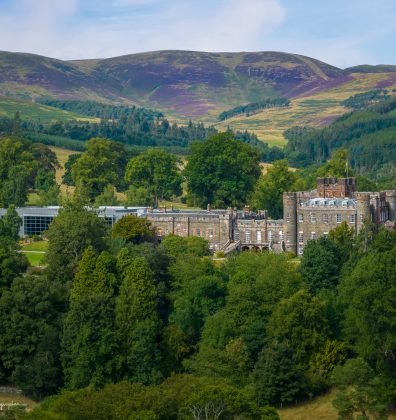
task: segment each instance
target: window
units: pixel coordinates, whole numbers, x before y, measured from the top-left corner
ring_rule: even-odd
[[[337,214],[336,217],[336,221],[337,223],[341,223],[342,219],[342,218],[341,214]]]
[[[300,243],[304,243],[304,235],[302,231],[300,231],[298,235],[298,242]]]
[[[48,229],[49,225],[53,221],[53,216],[23,216],[23,229],[24,235],[39,235]]]
[[[290,222],[290,213],[287,213],[286,217],[286,221],[289,222]]]
[[[316,223],[316,214],[314,213],[310,213],[310,219],[311,223]]]
[[[311,240],[315,240],[316,238],[316,232],[311,232]]]
[[[179,222],[176,226],[176,235],[179,235],[179,237],[181,233],[181,229],[180,224]]]
[[[323,236],[326,237],[328,236],[328,232],[323,232]]]
[[[245,236],[246,238],[246,242],[251,242],[251,234],[250,230],[246,230]]]
[[[350,223],[354,224],[356,219],[355,216],[355,214],[351,214],[349,217],[349,219]]]
[[[234,233],[234,241],[239,241],[240,239],[240,232],[237,230],[235,230]]]
[[[322,219],[324,223],[328,223],[329,221],[329,217],[328,213],[324,213]]]
[[[304,248],[303,247],[299,247],[298,249],[298,253],[299,255],[303,255],[303,250]]]
[[[201,236],[201,232],[200,228],[197,228],[196,231],[196,236]]]
[[[112,216],[105,216],[104,218],[106,225],[112,227],[114,222],[114,217]]]
[[[256,241],[261,243],[262,238],[261,231],[256,231]]]
[[[288,231],[286,234],[286,242],[289,243],[291,238],[290,234]]]
[[[279,231],[279,238],[280,242],[283,242],[284,240],[284,236],[283,231]]]
[[[156,233],[158,236],[162,236],[163,232],[162,228],[158,227],[156,229]]]
[[[273,234],[271,230],[269,231],[268,232],[268,241],[271,242],[272,242],[272,238]]]
[[[207,234],[208,238],[213,238],[213,229],[209,228],[207,231]]]
[[[304,217],[302,213],[299,213],[298,218],[298,220],[301,224],[304,220]]]

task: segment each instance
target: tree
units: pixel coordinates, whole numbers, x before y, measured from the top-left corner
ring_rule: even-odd
[[[343,221],[340,225],[333,229],[329,233],[328,238],[336,244],[338,248],[339,252],[339,256],[343,264],[348,258],[355,244],[355,231],[353,227],[348,225],[347,221]]]
[[[152,195],[148,189],[143,187],[138,187],[130,186],[128,190],[125,193],[126,196],[125,203],[126,206],[154,206],[155,204]]]
[[[396,299],[396,273],[395,269],[396,247],[393,241],[393,249],[378,252],[374,249],[359,260],[352,272],[343,279],[339,286],[340,299],[345,309],[345,319],[343,323],[343,339],[349,343],[359,356],[363,357],[368,361],[379,371],[393,377],[396,371],[396,365],[394,356],[396,352],[396,322],[394,314],[394,303]]]
[[[60,189],[59,185],[55,184],[52,186],[47,190],[39,190],[38,193],[38,204],[41,206],[49,206],[58,205],[60,201]]]
[[[179,326],[189,340],[191,346],[197,344],[205,319],[224,306],[225,288],[224,282],[219,278],[215,276],[200,276],[189,282],[182,288],[179,291],[172,293],[173,311],[170,316],[170,322],[174,323]]]
[[[348,153],[347,149],[340,149],[335,151],[332,155],[331,159],[319,168],[316,173],[317,177],[328,177],[343,178],[349,176],[353,176],[354,173],[348,162]]]
[[[5,289],[9,288],[14,279],[19,275],[25,272],[29,264],[27,259],[25,255],[19,252],[19,248],[18,244],[14,241],[6,237],[1,237],[0,240],[0,295]]]
[[[84,190],[87,194],[90,200],[94,200],[96,196],[100,195],[108,184],[119,186],[120,181],[123,177],[123,171],[125,167],[125,162],[127,154],[122,144],[104,139],[100,138],[93,138],[87,142],[87,151],[81,154],[73,165],[71,170],[73,179],[76,187]]]
[[[29,184],[29,171],[25,166],[21,165],[17,165],[9,169],[7,178],[4,182],[3,180],[0,191],[0,199],[2,207],[7,207],[12,204],[18,207],[22,206],[26,203]]]
[[[266,209],[272,218],[279,219],[283,217],[283,200],[282,196],[283,192],[291,191],[293,190],[293,186],[297,179],[297,176],[291,171],[289,169],[287,160],[274,161],[272,168],[268,168],[266,174],[262,175],[257,183],[255,190],[251,198],[251,203],[254,209]]]
[[[52,171],[46,171],[45,169],[41,168],[37,170],[37,173],[35,179],[35,189],[43,191],[47,191],[51,188],[56,184],[55,177],[55,173]]]
[[[11,205],[7,210],[6,214],[1,218],[0,223],[0,236],[9,238],[14,241],[19,241],[19,231],[22,224],[22,220],[16,210],[15,206]]]
[[[299,270],[306,284],[311,292],[315,294],[324,289],[334,289],[338,283],[341,266],[340,261],[342,257],[341,256],[340,250],[335,243],[328,238],[322,237],[318,239],[309,241],[305,247]]]
[[[307,396],[308,389],[308,384],[303,372],[296,362],[293,349],[289,343],[284,341],[280,342],[275,341],[262,349],[253,371],[252,376],[255,391],[256,399],[259,405],[281,405],[294,402]]]
[[[197,237],[193,236],[189,237],[182,237],[178,235],[168,234],[161,242],[160,247],[166,251],[169,256],[175,258],[182,257],[188,254],[197,256],[202,257],[210,254],[208,241],[201,237]]]
[[[61,348],[61,359],[66,389],[75,389],[90,385],[100,387],[106,383],[114,381],[118,377],[121,361],[118,355],[119,351],[114,322],[114,297],[102,293],[85,296],[79,296],[71,301],[70,308],[63,321]]]
[[[384,419],[388,418],[390,401],[390,393],[382,377],[376,376],[374,372],[366,362],[361,358],[349,359],[344,365],[335,367],[331,376],[333,383],[340,391],[332,402],[338,412],[340,419],[353,419],[357,413],[359,415],[355,418],[364,419],[369,419],[369,413],[376,418]]]
[[[161,377],[160,351],[158,345],[158,338],[161,327],[157,312],[157,294],[153,279],[153,274],[144,258],[136,258],[127,268],[120,289],[120,293],[116,300],[116,326],[120,340],[124,376],[130,380],[139,382],[148,383],[158,382]]]
[[[28,395],[38,399],[57,392],[62,384],[62,377],[59,360],[59,336],[61,316],[66,307],[66,291],[58,282],[51,282],[44,276],[27,276],[14,280],[10,289],[4,291],[0,299],[0,316],[2,321],[0,327],[0,370],[10,382],[14,383]]]
[[[102,193],[95,198],[95,203],[94,201],[95,206],[99,207],[100,206],[116,206],[120,203],[119,202],[115,194],[113,185],[108,184],[104,189]]]
[[[92,245],[94,249],[101,250],[105,248],[105,243],[104,239],[107,232],[107,228],[103,219],[98,217],[94,212],[83,208],[70,206],[62,209],[50,225],[46,235],[49,241],[49,245],[46,257],[46,261],[48,265],[47,271],[50,278],[56,278],[62,281],[72,281],[80,259],[84,251],[88,246]]]
[[[155,235],[155,231],[151,224],[151,222],[144,218],[133,215],[125,215],[114,224],[112,232],[113,237],[120,237],[124,239],[129,242],[136,243],[141,243],[147,241],[152,241]]]
[[[125,177],[126,182],[130,184],[135,188],[144,188],[150,193],[155,206],[158,206],[158,199],[170,199],[174,196],[179,196],[182,192],[181,186],[182,180],[178,166],[179,163],[177,157],[159,149],[150,149],[129,160],[126,170]]]
[[[233,138],[230,133],[222,133],[202,142],[196,142],[191,147],[191,153],[184,172],[187,180],[187,185],[190,202],[203,208],[209,203],[218,208],[224,208],[228,206],[241,206],[246,204],[248,197],[253,190],[261,171],[259,164],[259,155],[256,149]]]
[[[268,342],[287,342],[294,354],[294,362],[304,370],[308,368],[310,358],[323,347],[330,334],[328,322],[326,316],[324,303],[320,301],[317,297],[312,297],[306,290],[300,290],[289,298],[281,300],[268,320],[267,335]]]

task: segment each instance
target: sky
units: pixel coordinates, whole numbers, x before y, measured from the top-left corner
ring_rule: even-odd
[[[306,55],[342,68],[360,64],[396,64],[396,0],[0,0],[0,50],[26,52],[62,59],[103,58],[147,51],[170,49],[205,51],[280,51]]]

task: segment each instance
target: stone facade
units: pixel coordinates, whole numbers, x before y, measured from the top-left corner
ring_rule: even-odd
[[[303,250],[308,240],[315,239],[328,234],[329,231],[345,221],[358,232],[366,219],[378,226],[383,225],[390,227],[395,220],[396,200],[396,191],[372,192],[357,192],[355,178],[344,178],[340,179],[330,178],[318,178],[317,183],[317,189],[309,192],[300,192],[284,193],[283,197],[284,209],[284,229],[286,233],[285,249],[299,255],[303,255]]]
[[[383,225],[390,229],[396,229],[396,191],[370,192],[357,192],[355,178],[319,178],[316,190],[301,192],[287,192],[283,194],[284,217],[281,221],[268,219],[266,211],[252,212],[247,206],[242,210],[231,209],[223,210],[214,210],[209,207],[205,210],[179,210],[162,208],[156,209],[144,207],[101,207],[94,210],[111,225],[125,215],[134,214],[140,217],[146,217],[156,229],[159,239],[170,233],[185,237],[198,236],[207,239],[213,251],[223,251],[227,254],[234,251],[253,250],[262,251],[271,250],[277,252],[288,251],[301,255],[308,241],[328,234],[329,231],[345,221],[358,232],[365,220],[369,220],[378,226]],[[19,236],[38,235],[47,229],[49,224],[58,213],[59,207],[26,207],[16,209],[23,221]],[[5,214],[6,209],[0,209],[0,217]]]

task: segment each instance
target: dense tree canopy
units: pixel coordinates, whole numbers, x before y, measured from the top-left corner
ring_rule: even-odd
[[[256,181],[260,175],[259,156],[256,150],[251,147],[236,140],[228,133],[223,133],[215,136],[203,142],[193,144],[191,148],[191,154],[185,169],[190,202],[201,207],[211,204],[215,208],[223,208],[229,206],[242,206],[247,203],[249,194],[254,188]]]

